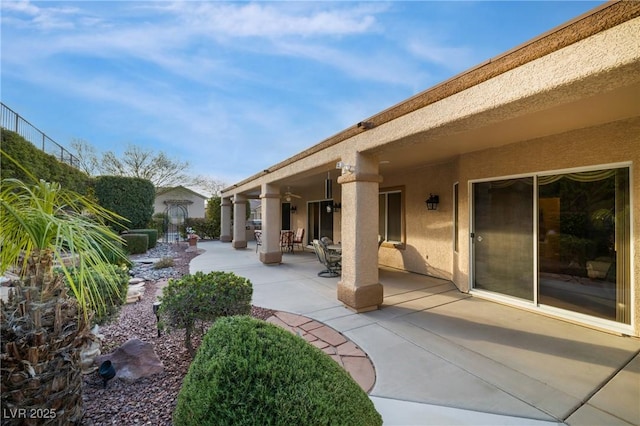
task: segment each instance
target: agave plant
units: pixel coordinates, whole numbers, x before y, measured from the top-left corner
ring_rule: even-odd
[[[0,275],[11,269],[21,277],[8,302],[2,302],[0,328],[2,335],[1,355],[2,405],[7,413],[18,413],[22,410],[46,413],[48,418],[35,420],[39,424],[79,424],[83,415],[81,390],[82,382],[79,352],[88,335],[88,326],[93,311],[105,305],[96,276],[118,291],[118,278],[114,275],[109,260],[117,252],[125,262],[118,235],[102,224],[104,219],[123,220],[85,197],[62,188],[59,184],[42,181],[27,183],[14,179],[3,179],[0,188]],[[17,417],[12,419],[3,417],[3,424],[33,424]],[[67,297],[67,285],[75,297]],[[9,161],[14,160],[2,153]]]

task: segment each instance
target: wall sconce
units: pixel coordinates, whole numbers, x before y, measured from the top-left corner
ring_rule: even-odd
[[[327,204],[326,207],[327,214],[328,213],[332,213],[333,208],[331,204]]]
[[[290,213],[293,214],[297,213],[297,206],[295,205],[291,205],[290,208]]]
[[[355,172],[355,167],[351,165],[345,164],[344,162],[340,161],[336,163],[336,169],[341,169],[343,175],[348,173],[352,173]]]
[[[340,212],[341,208],[341,203],[334,203],[333,206],[333,211],[336,212]]]
[[[428,198],[425,202],[428,210],[436,210],[439,203],[439,196],[437,195],[430,194]]]

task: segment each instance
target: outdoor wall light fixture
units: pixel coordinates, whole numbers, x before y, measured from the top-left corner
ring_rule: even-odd
[[[341,169],[343,175],[349,173],[353,173],[355,172],[355,168],[353,165],[349,165],[341,161],[340,161],[336,163],[336,169]]]
[[[327,204],[326,207],[327,214],[328,213],[332,213],[333,209],[333,208],[331,204]]]
[[[291,205],[290,210],[291,213],[293,214],[297,213],[297,206],[295,205]]]
[[[339,212],[341,209],[341,203],[334,203],[333,206],[333,211],[335,212]]]
[[[159,311],[161,304],[161,302],[154,302],[152,308],[153,309],[153,313],[156,317],[157,323],[157,336],[160,337],[161,335],[160,317],[160,315]]]
[[[436,210],[439,203],[439,197],[438,195],[430,194],[427,200],[425,200],[426,205],[428,210]]]

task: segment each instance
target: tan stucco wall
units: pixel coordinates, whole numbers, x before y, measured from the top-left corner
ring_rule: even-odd
[[[205,218],[205,199],[202,198],[188,191],[182,191],[179,189],[166,192],[158,196],[157,194],[154,205],[154,213],[164,213],[167,207],[167,206],[164,202],[168,200],[187,200],[192,202],[192,204],[188,205],[188,213],[190,218]]]
[[[452,237],[453,229],[452,221],[453,215],[453,189],[454,173],[456,169],[455,162],[450,162],[415,170],[402,174],[387,175],[383,173],[384,182],[380,185],[380,190],[401,188],[403,191],[406,244],[396,247],[390,244],[383,244],[379,251],[379,264],[447,279],[452,279],[453,243]],[[430,193],[439,195],[440,202],[436,211],[428,211],[425,202]]]

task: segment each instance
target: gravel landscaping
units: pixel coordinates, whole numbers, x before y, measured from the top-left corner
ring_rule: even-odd
[[[153,312],[153,303],[156,299],[157,280],[169,278],[177,278],[189,272],[188,264],[198,253],[186,251],[188,247],[186,243],[178,244],[160,244],[143,256],[151,258],[174,257],[174,267],[154,270],[148,266],[136,266],[132,268],[133,276],[147,279],[144,296],[141,301],[123,306],[117,320],[101,327],[100,332],[104,337],[102,344],[102,354],[108,353],[131,338],[136,338],[153,345],[156,353],[164,365],[164,372],[132,383],[128,383],[118,379],[109,381],[107,387],[103,389],[102,381],[97,372],[85,375],[83,386],[83,395],[85,414],[83,425],[172,425],[172,415],[182,381],[188,370],[191,359],[184,345],[184,332],[174,331],[157,336],[156,318]],[[274,312],[268,309],[252,306],[252,316],[263,319],[270,317]],[[199,344],[199,340],[194,340],[195,348]],[[140,255],[132,258],[132,260],[140,259]]]

